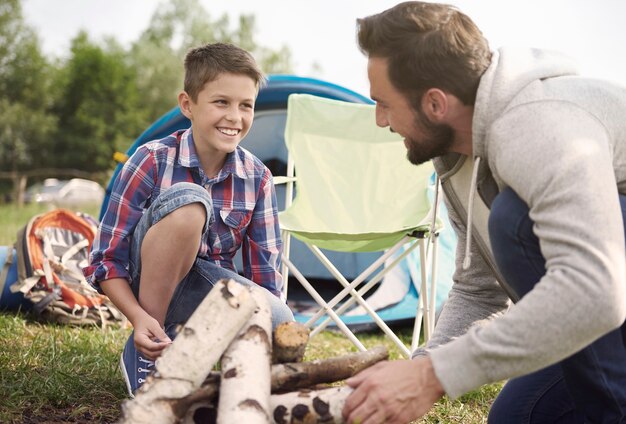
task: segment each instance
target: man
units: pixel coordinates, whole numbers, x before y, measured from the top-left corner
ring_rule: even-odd
[[[492,407],[489,423],[626,422],[625,275],[626,165],[626,89],[608,83],[578,77],[572,64],[558,54],[538,50],[502,49],[493,53],[478,28],[468,17],[449,5],[405,2],[379,14],[358,20],[358,39],[361,50],[368,56],[368,73],[378,126],[387,127],[404,137],[409,161],[416,164],[432,159],[441,181],[451,221],[459,239],[454,284],[429,344],[415,353],[412,360],[380,363],[347,381],[354,389],[342,413],[349,423],[405,423],[424,415],[444,393],[453,398],[487,383],[510,378]]]

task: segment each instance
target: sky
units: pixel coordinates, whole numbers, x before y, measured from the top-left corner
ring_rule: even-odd
[[[452,0],[447,2],[458,7],[478,24],[493,49],[506,45],[518,45],[559,50],[575,59],[583,75],[611,80],[626,85],[626,26],[623,22],[626,12],[626,2],[619,0]],[[370,94],[366,70],[367,59],[357,49],[355,30],[356,19],[385,10],[400,1],[394,0],[200,0],[213,20],[227,13],[233,23],[240,14],[255,14],[258,44],[277,49],[285,45],[289,47],[292,53],[295,74],[318,78],[346,87],[364,95]],[[147,27],[150,17],[163,0],[22,0],[24,19],[38,32],[45,53],[61,57],[69,52],[70,41],[80,29],[86,29],[94,42],[106,36],[113,36],[124,45],[129,45]]]

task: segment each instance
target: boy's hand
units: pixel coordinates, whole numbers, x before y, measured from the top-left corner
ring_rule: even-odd
[[[171,340],[167,335],[158,322],[154,318],[147,314],[145,314],[142,318],[133,323],[134,327],[134,341],[135,347],[149,359],[153,361],[160,356],[163,350],[173,342]]]

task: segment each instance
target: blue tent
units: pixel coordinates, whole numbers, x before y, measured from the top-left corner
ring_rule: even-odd
[[[295,93],[305,93],[333,99],[357,103],[372,104],[370,99],[344,87],[317,79],[288,75],[271,75],[268,79],[268,84],[260,90],[255,107],[255,119],[249,134],[240,144],[253,153],[267,165],[275,176],[286,174],[287,151],[284,143],[284,133],[288,95]],[[151,140],[162,138],[179,129],[190,127],[190,122],[176,106],[156,121],[137,138],[126,153],[129,157],[140,146]],[[292,238],[290,258],[307,278],[323,280],[334,280],[330,273],[322,266],[304,244]],[[346,278],[353,279],[378,257],[381,253],[347,253],[325,252]],[[381,317],[387,321],[410,319],[415,316],[417,297],[416,292],[408,277],[407,293],[401,295],[403,300],[381,311]],[[118,164],[108,185],[100,214],[100,220],[106,209],[114,181],[122,168],[122,164]],[[455,241],[440,238],[442,245],[440,256],[444,261],[453,254]],[[370,320],[368,316],[345,316],[347,322],[351,324],[368,324]],[[440,277],[450,280],[452,265],[446,263],[439,271]],[[284,187],[278,185],[276,189],[279,206],[284,204]],[[409,259],[405,267],[417,266],[418,261]],[[305,314],[296,312],[296,318],[301,321],[306,320]],[[241,270],[241,259],[237,258],[236,264]],[[447,292],[447,287],[444,287],[442,300]]]

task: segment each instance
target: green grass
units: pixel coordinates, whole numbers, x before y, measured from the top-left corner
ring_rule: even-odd
[[[115,422],[119,417],[121,404],[126,398],[125,386],[118,371],[119,353],[131,329],[109,328],[103,330],[93,327],[80,328],[39,323],[27,314],[6,313],[0,313],[0,423],[24,423]],[[443,398],[420,423],[484,423],[490,406],[500,389],[502,384],[493,384],[468,394],[455,401]],[[31,216],[46,211],[45,207],[30,205],[21,209],[10,206],[0,206],[0,245],[8,245],[14,242],[16,232]],[[305,360],[327,358],[357,351],[347,339],[333,332],[324,332],[310,340]],[[380,332],[358,334],[365,346],[370,347],[383,344],[389,349],[391,359],[398,359],[400,355],[396,347]],[[408,345],[411,334],[410,328],[400,329],[400,336]],[[97,217],[98,208],[83,211]]]
[[[82,328],[38,323],[22,315],[0,314],[0,339],[4,348],[0,351],[0,384],[4,392],[0,399],[0,422],[73,422],[114,422],[119,414],[119,405],[125,394],[125,388],[117,368],[120,348],[130,330],[114,329],[101,330],[94,328]]]

